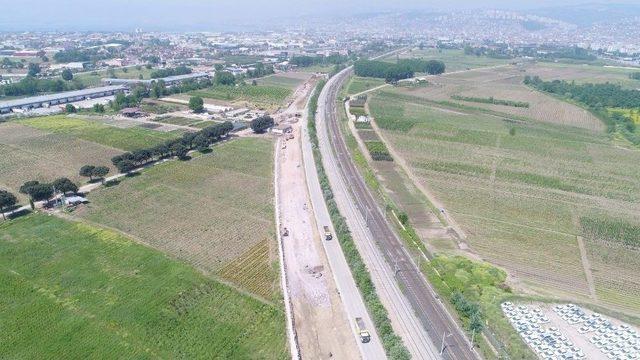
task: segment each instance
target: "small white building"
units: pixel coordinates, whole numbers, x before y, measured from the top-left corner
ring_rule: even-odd
[[[370,118],[366,115],[361,115],[356,118],[356,122],[361,123],[368,123],[370,122]]]

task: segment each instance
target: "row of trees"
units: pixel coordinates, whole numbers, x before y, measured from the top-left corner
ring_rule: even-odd
[[[213,125],[194,133],[185,133],[181,138],[170,140],[164,143],[151,148],[137,150],[116,156],[111,159],[114,166],[122,173],[128,173],[139,167],[144,165],[152,161],[173,156],[183,159],[187,157],[188,152],[193,149],[200,151],[206,151],[210,145],[218,141],[229,133],[233,128],[232,122],[224,122],[224,123]]]
[[[570,82],[562,80],[544,81],[538,76],[526,76],[524,80],[525,84],[532,86],[542,91],[568,97],[581,102],[589,106],[596,107],[640,108],[640,91],[623,89],[620,85],[609,83],[605,83],[593,84],[589,83],[585,84],[578,84],[573,81]]]
[[[383,78],[388,82],[396,82],[399,80],[413,77],[414,72],[409,66],[380,61],[364,60],[359,60],[354,63],[354,71],[357,76]]]
[[[78,81],[64,81],[60,79],[39,79],[33,76],[28,76],[18,82],[6,85],[0,87],[0,96],[21,96],[25,95],[30,96],[35,95],[39,93],[43,93],[69,91],[83,89],[84,85]]]
[[[334,65],[346,63],[350,59],[349,56],[340,55],[320,56],[305,56],[295,56],[290,59],[290,64],[295,65],[299,67],[307,67],[315,65]]]
[[[80,168],[79,173],[80,176],[87,177],[89,178],[90,182],[94,180],[94,178],[101,179],[102,183],[104,183],[104,179],[109,172],[110,171],[108,167],[104,166],[85,165]]]
[[[161,69],[156,70],[152,72],[151,71],[150,77],[153,79],[158,78],[162,78],[172,76],[191,74],[192,73],[192,69],[186,66],[182,65],[175,68]]]
[[[609,132],[619,131],[627,140],[636,145],[640,145],[640,136],[636,132],[636,124],[630,117],[616,111],[612,112],[609,108],[616,108],[629,109],[640,108],[640,91],[624,89],[620,85],[608,83],[594,84],[589,83],[585,84],[577,84],[573,81],[569,82],[562,80],[544,81],[537,76],[526,76],[524,80],[525,84],[533,87],[539,90],[560,96],[573,101],[578,102],[586,106],[603,120],[607,126]]]
[[[413,77],[416,72],[424,73],[432,75],[436,75],[444,73],[446,68],[445,64],[441,61],[437,60],[430,60],[426,61],[421,59],[402,59],[394,63],[381,61],[363,60],[356,61],[354,65],[354,71],[357,76],[383,78],[388,82],[396,82],[400,80]]]
[[[274,74],[274,70],[273,65],[266,65],[266,66],[261,62],[257,62],[252,70],[248,70],[247,74],[247,77],[251,78],[255,78],[262,77],[267,75]]]
[[[402,59],[397,62],[399,66],[405,66],[412,70],[413,72],[424,73],[431,75],[438,75],[444,73],[446,68],[444,62],[437,60],[433,60],[411,59]]]
[[[53,58],[57,63],[80,62],[93,62],[106,59],[113,58],[118,51],[114,48],[108,48],[106,52],[102,51],[98,51],[98,49],[78,49],[62,50],[54,54]]]

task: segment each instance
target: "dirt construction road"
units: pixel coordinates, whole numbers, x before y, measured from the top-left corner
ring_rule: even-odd
[[[294,114],[304,111],[305,102],[297,99],[290,104],[288,109],[277,115],[277,122],[291,124],[293,139],[286,140],[286,136],[281,137],[277,142],[276,157],[278,209],[280,227],[288,229],[288,235],[281,236],[284,256],[284,265],[293,317],[293,322],[300,354],[303,359],[361,359],[360,353],[334,280],[334,275],[322,246],[322,242],[309,197],[302,155],[300,129],[301,123]],[[299,96],[304,97],[309,93],[300,92]]]

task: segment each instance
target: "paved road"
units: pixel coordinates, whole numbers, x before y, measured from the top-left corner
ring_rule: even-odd
[[[382,269],[392,267],[395,278],[383,280],[387,287],[404,289],[403,294],[393,294],[393,289],[378,289],[381,296],[391,296],[394,307],[388,309],[395,324],[402,328],[401,336],[416,359],[437,358],[443,343],[445,344],[442,359],[476,359],[480,356],[475,352],[455,321],[446,310],[409,255],[369,191],[353,162],[340,131],[336,105],[336,98],[339,88],[351,73],[352,69],[348,67],[329,81],[320,96],[318,114],[318,133],[323,162],[336,196],[336,201],[348,221],[357,244],[361,245],[366,244],[379,249],[386,264]],[[416,330],[415,317],[428,334],[427,342],[421,336],[421,331]],[[374,270],[371,276],[385,278],[385,272],[379,273],[381,267]],[[375,268],[376,264],[369,261],[366,266]],[[410,309],[405,306],[408,302]]]
[[[304,113],[302,127],[302,140],[303,162],[311,204],[315,214],[318,234],[324,234],[323,225],[330,226],[334,236],[333,240],[322,242],[343,304],[351,325],[351,329],[364,359],[385,359],[386,357],[382,343],[378,335],[354,280],[352,274],[342,251],[330,218],[329,212],[326,206],[318,178],[317,171],[313,156],[310,138],[305,124],[307,120],[307,112]],[[367,328],[371,333],[371,341],[365,344],[361,343],[355,330],[354,317],[362,317]]]

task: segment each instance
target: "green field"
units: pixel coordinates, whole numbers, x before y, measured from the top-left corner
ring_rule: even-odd
[[[44,117],[32,118],[18,121],[18,123],[24,125],[55,134],[65,135],[89,141],[122,150],[129,151],[144,148],[148,148],[159,144],[176,137],[176,134],[155,131],[138,127],[132,127],[124,129],[106,125],[97,121],[88,120],[63,116],[48,116]]]
[[[213,99],[235,102],[242,101],[247,102],[259,107],[276,107],[282,105],[286,99],[292,92],[289,88],[278,86],[256,85],[258,86],[249,85],[231,86],[217,85],[210,88],[191,92],[190,95]]]
[[[268,76],[262,78],[256,79],[257,85],[268,86],[272,86],[286,88],[293,90],[304,82],[304,77],[297,77],[289,76],[286,74],[278,74],[274,75]]]
[[[440,60],[444,62],[446,66],[446,72],[458,71],[461,70],[495,66],[508,64],[514,60],[507,59],[497,59],[484,56],[469,56],[465,55],[463,50],[443,49],[437,49],[429,48],[421,50],[415,48],[401,53],[398,57],[401,59],[406,58],[415,58],[427,60]],[[389,57],[383,59],[386,61],[395,62],[397,58],[395,54]]]
[[[184,126],[188,126],[194,123],[196,123],[200,121],[201,120],[195,119],[181,117],[177,117],[174,116],[170,117],[159,118],[153,121],[156,121],[167,124],[179,125]]]
[[[145,170],[141,175],[125,179],[119,185],[94,191],[89,194],[90,204],[78,210],[76,215],[96,223],[120,230],[151,246],[188,262],[205,272],[218,275],[240,287],[268,300],[280,299],[274,242],[273,184],[273,142],[264,139],[244,138],[214,146],[212,153],[195,156],[192,160],[168,162]]]
[[[619,148],[612,144],[605,133],[572,127],[532,121],[512,121],[480,113],[469,113],[431,107],[418,97],[398,96],[395,89],[376,93],[370,103],[371,111],[384,136],[407,162],[420,183],[428,187],[444,204],[449,212],[462,226],[468,236],[466,240],[472,250],[483,258],[505,268],[519,285],[542,294],[563,295],[586,300],[590,295],[576,236],[584,236],[598,300],[620,309],[636,313],[640,310],[640,280],[632,270],[640,267],[640,249],[627,246],[616,240],[615,230],[607,239],[590,237],[581,224],[581,219],[595,217],[617,229],[626,224],[632,228],[639,225],[640,205],[640,170],[636,165],[640,160],[640,152]],[[456,247],[437,240],[431,244],[446,252]]]
[[[384,84],[386,83],[383,79],[372,78],[356,77],[352,77],[350,81],[347,86],[347,93],[351,95],[352,94],[356,94]]]
[[[0,305],[0,353],[3,359],[91,359],[221,358],[252,359],[286,359],[287,355],[283,313],[277,306],[262,302],[206,277],[189,266],[147,247],[135,243],[123,235],[86,224],[63,220],[56,217],[36,214],[0,224]]]
[[[105,69],[100,71],[86,72],[75,74],[74,79],[80,80],[85,87],[93,87],[101,85],[101,79],[111,77]],[[127,67],[126,73],[122,68],[114,69],[115,77],[121,79],[138,79],[140,74],[145,79],[150,79],[150,74],[156,69],[148,69],[144,66],[139,69],[135,67]]]

